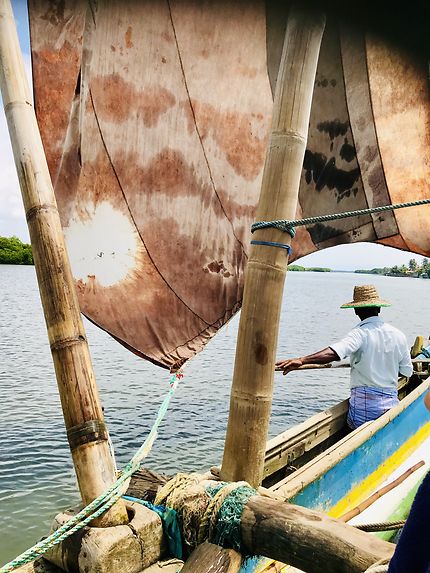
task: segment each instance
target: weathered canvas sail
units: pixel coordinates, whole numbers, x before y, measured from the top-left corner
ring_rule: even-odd
[[[177,366],[192,355],[240,308],[251,224],[258,199],[271,116],[272,93],[280,58],[287,9],[275,3],[256,2],[155,0],[138,2],[119,0],[102,2],[29,0],[36,109],[83,311],[89,318],[137,354],[166,367]],[[371,36],[329,20],[323,42],[316,83],[307,152],[305,158],[297,217],[340,212],[426,198],[430,173],[430,119],[427,65]],[[429,207],[422,207],[301,228],[293,242],[293,259],[335,244],[359,241],[375,241],[419,253],[430,255]]]

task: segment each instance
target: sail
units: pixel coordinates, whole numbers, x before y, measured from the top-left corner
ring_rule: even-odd
[[[30,0],[29,7],[35,105],[83,314],[131,350],[161,366],[176,367],[195,354],[240,307],[252,223],[258,198],[270,125],[274,86],[280,59],[287,14],[286,4],[260,1],[173,0],[88,2],[83,0]],[[315,86],[309,134],[301,182],[297,218],[422,199],[428,195],[430,122],[427,64],[363,31],[350,29],[331,18],[324,34]],[[318,224],[299,229],[293,243],[292,260],[327,246],[358,241],[373,241],[429,256],[430,252],[429,207],[421,207]]]

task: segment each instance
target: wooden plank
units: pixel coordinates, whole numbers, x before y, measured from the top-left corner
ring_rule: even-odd
[[[267,442],[264,472],[264,477],[267,477],[291,463],[299,457],[317,446],[334,434],[339,432],[345,425],[348,408],[348,400],[344,400],[332,408],[321,413],[316,414],[301,424],[291,428]]]

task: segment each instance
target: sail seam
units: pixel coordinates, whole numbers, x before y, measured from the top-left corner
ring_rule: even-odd
[[[203,142],[197,123],[194,107],[192,103],[187,81],[186,78],[185,71],[181,55],[172,13],[170,2],[170,0],[167,0],[168,9],[176,47],[184,84],[194,123],[194,126],[199,140],[202,151],[214,192],[217,198],[222,210],[232,229],[233,235],[240,245],[246,260],[248,257],[242,242],[237,236],[232,222],[228,216],[220,197],[217,191]]]
[[[193,315],[204,323],[209,326],[209,323],[193,310],[186,303],[171,286],[159,269],[146,246],[145,241],[137,225],[119,177],[114,165],[104,138],[95,107],[93,96],[91,88],[89,86],[89,93],[94,114],[97,125],[100,135],[102,143],[116,180],[118,184],[125,203],[127,207],[130,217],[143,244],[150,260],[160,277],[175,296]]]

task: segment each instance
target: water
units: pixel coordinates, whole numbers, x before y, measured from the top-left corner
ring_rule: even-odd
[[[60,405],[41,306],[33,267],[0,266],[0,377],[1,389],[0,414],[0,565],[12,558],[45,535],[55,513],[79,501],[64,429]],[[280,333],[278,354],[280,358],[301,355],[316,351],[339,338],[357,322],[352,310],[339,310],[339,305],[351,299],[354,284],[375,283],[383,298],[389,299],[394,305],[382,311],[384,318],[404,331],[411,346],[417,334],[428,335],[425,302],[430,283],[424,280],[360,275],[349,273],[290,273],[287,278]],[[204,469],[220,464],[226,425],[238,322],[237,316],[212,340],[204,351],[190,362],[151,454],[144,463],[147,467],[166,473]],[[129,353],[105,333],[85,321],[95,372],[119,466],[125,464],[143,441],[168,388],[169,374]],[[348,393],[348,370],[326,371],[291,372],[286,378],[276,373],[270,435],[274,435],[347,397]]]

